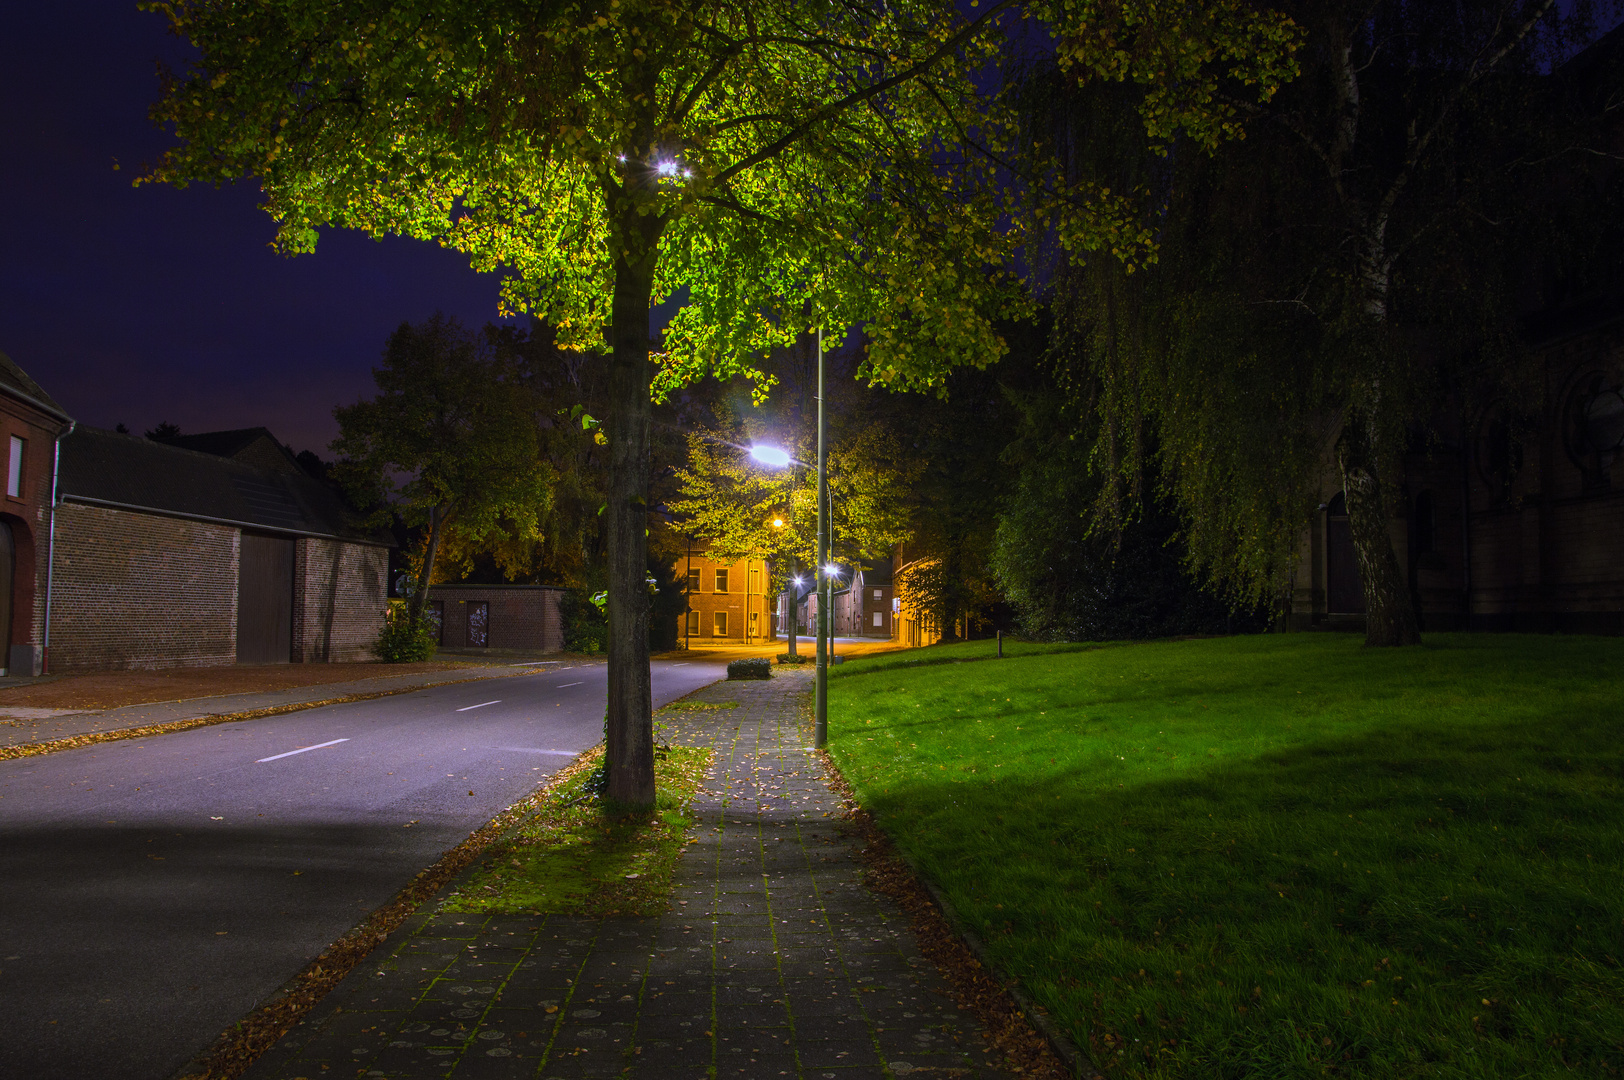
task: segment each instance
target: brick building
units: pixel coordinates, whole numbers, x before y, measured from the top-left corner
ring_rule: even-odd
[[[555,652],[563,649],[564,637],[559,601],[566,590],[554,586],[506,584],[497,585],[437,584],[429,588],[428,613],[440,628],[439,644],[446,649],[482,649],[536,652]]]
[[[0,636],[0,673],[31,676],[42,672],[46,654],[46,614],[49,604],[50,513],[53,466],[57,439],[73,428],[72,420],[46,392],[4,354],[0,352],[0,450],[6,457],[5,497],[0,507]]]
[[[759,644],[776,640],[773,615],[777,597],[767,595],[772,580],[766,561],[759,559],[747,559],[726,563],[698,554],[688,556],[685,563],[687,608],[680,629],[679,642],[684,648],[711,645]]]
[[[270,433],[261,428],[190,437],[211,452],[80,426],[61,440],[52,578],[51,668],[58,671],[365,659],[384,622],[388,537],[361,529],[331,486],[306,474]]]
[[[1449,410],[1435,419],[1439,445],[1406,456],[1401,497],[1388,527],[1425,630],[1462,629],[1624,633],[1624,327],[1624,296],[1548,318],[1533,338],[1544,376],[1532,398],[1497,401],[1470,413]],[[1291,613],[1293,627],[1363,628],[1365,602],[1337,477],[1327,474],[1320,513],[1302,542]]]
[[[894,636],[896,623],[891,565],[890,560],[880,560],[869,568],[856,570],[849,579],[849,584],[833,594],[831,607],[834,617],[834,631],[837,636],[872,637],[889,639]]]

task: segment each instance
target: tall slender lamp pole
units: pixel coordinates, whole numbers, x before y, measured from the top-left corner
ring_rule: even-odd
[[[822,326],[817,329],[817,562],[815,582],[819,585],[817,610],[818,630],[816,659],[815,719],[814,746],[821,748],[827,743],[827,682],[830,647],[829,574],[829,539],[826,426],[825,411],[825,369]]]

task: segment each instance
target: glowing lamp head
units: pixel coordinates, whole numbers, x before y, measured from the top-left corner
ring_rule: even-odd
[[[750,450],[750,455],[760,463],[776,468],[782,468],[788,466],[792,460],[788,452],[781,448],[768,445],[753,445]]]
[[[775,518],[771,521],[774,528],[781,528],[784,526],[784,522],[782,518]]]
[[[793,578],[793,583],[798,587],[802,586],[804,582],[802,578],[797,576],[798,577]]]
[[[840,568],[834,564],[828,564],[823,568],[826,575],[833,576],[838,576]]]

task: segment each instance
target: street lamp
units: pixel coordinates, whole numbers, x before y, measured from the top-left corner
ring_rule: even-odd
[[[822,326],[817,329],[817,547],[815,561],[821,580],[816,583],[819,597],[817,637],[814,746],[822,748],[827,742],[827,681],[829,657],[832,644],[829,608],[832,602],[832,583],[836,569],[830,564],[825,397],[825,372]],[[748,452],[757,461],[776,469],[799,463],[785,449],[765,444],[754,444]]]
[[[792,464],[794,460],[788,452],[781,448],[763,444],[753,444],[750,449],[749,454],[758,461],[774,468],[783,468]]]

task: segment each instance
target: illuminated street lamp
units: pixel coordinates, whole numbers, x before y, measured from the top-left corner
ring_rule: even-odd
[[[750,455],[758,461],[773,468],[784,468],[795,462],[786,450],[771,445],[755,444],[750,449]]]
[[[837,569],[830,563],[825,400],[825,368],[822,327],[817,329],[817,545],[815,565],[821,568],[817,590],[819,595],[817,637],[814,746],[822,748],[827,742],[827,679],[829,658],[832,648],[830,609],[832,602],[832,583]],[[783,468],[793,464],[806,464],[796,461],[785,449],[763,444],[751,445],[749,453],[757,461],[774,468]]]

